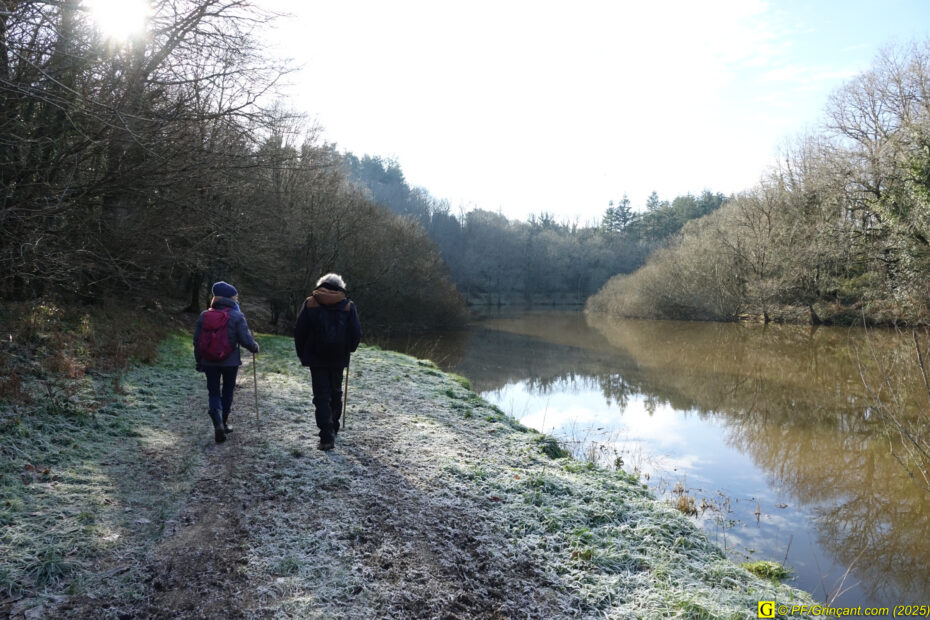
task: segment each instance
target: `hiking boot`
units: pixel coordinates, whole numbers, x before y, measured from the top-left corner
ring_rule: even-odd
[[[210,418],[213,423],[215,432],[215,443],[221,443],[226,440],[226,436],[221,415],[219,411],[212,408],[209,412]]]
[[[328,451],[333,449],[335,444],[333,440],[327,441],[323,441],[321,440],[318,446],[318,449],[324,451]]]
[[[224,432],[227,435],[233,432],[232,426],[229,426],[227,422],[229,417],[229,412],[224,412],[222,416],[222,424]]]

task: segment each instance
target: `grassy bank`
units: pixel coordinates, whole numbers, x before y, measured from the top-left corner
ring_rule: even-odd
[[[186,337],[176,336],[163,342],[156,365],[135,365],[124,371],[94,372],[70,379],[69,383],[25,371],[22,388],[31,394],[25,401],[0,402],[0,525],[0,600],[15,602],[28,596],[94,594],[98,589],[112,587],[114,577],[130,585],[137,582],[144,555],[175,513],[202,460],[196,437],[203,423],[190,399],[200,380],[190,369],[191,347]],[[123,592],[130,598],[134,595],[132,586]]]
[[[181,334],[165,340],[153,365],[133,365],[118,376],[104,372],[86,373],[66,401],[47,406],[0,401],[0,612],[95,610],[103,617],[170,609],[180,597],[165,598],[165,590],[198,592],[199,570],[185,580],[176,573],[210,555],[230,559],[220,570],[236,580],[235,595],[223,590],[224,603],[243,617],[372,617],[450,614],[454,617],[622,617],[755,618],[758,600],[811,601],[808,595],[750,574],[730,561],[682,514],[655,500],[639,481],[620,471],[607,471],[564,457],[553,440],[521,427],[468,389],[466,381],[444,374],[428,361],[366,347],[353,356],[347,427],[340,435],[334,453],[316,451],[308,376],[297,362],[288,338],[260,336],[259,379],[261,429],[255,423],[250,392],[240,392],[234,416],[240,426],[229,442],[215,446],[203,410],[202,376],[193,371],[189,338]],[[202,514],[214,513],[209,500],[226,507],[227,554],[218,553],[216,538],[191,537]],[[177,607],[178,616],[204,614],[203,608]],[[240,381],[251,389],[251,372],[245,368]]]

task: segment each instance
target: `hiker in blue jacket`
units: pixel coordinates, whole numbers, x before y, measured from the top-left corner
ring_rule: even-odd
[[[311,296],[306,299],[297,318],[294,336],[296,352],[303,366],[310,368],[316,422],[319,429],[320,442],[318,448],[322,450],[331,450],[340,427],[340,418],[342,411],[342,370],[348,367],[350,354],[356,350],[361,339],[361,327],[358,313],[354,303],[347,298],[345,282],[339,274],[329,273],[319,279]]]
[[[241,363],[240,344],[255,354],[259,351],[259,346],[250,333],[245,316],[238,307],[238,291],[232,285],[220,280],[212,286],[213,298],[209,309],[201,313],[196,325],[193,341],[197,371],[205,372],[209,397],[209,415],[213,424],[216,442],[221,444],[232,430],[228,423],[238,370]]]

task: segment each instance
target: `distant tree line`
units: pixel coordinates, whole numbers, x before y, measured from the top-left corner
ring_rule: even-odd
[[[350,152],[344,155],[348,176],[375,201],[423,227],[437,245],[458,289],[471,304],[581,304],[617,272],[632,272],[642,265],[649,254],[660,247],[688,221],[714,211],[724,203],[724,195],[705,192],[700,196],[680,196],[670,202],[660,200],[655,191],[648,199],[644,210],[634,210],[626,196],[615,204],[611,202],[601,221],[582,226],[575,222],[560,221],[550,214],[531,215],[527,221],[511,220],[498,213],[480,209],[454,215],[447,202],[437,200],[421,188],[410,188],[397,161],[367,155],[360,158]]]
[[[438,252],[421,227],[379,205],[347,181],[341,157],[294,116],[266,103],[287,68],[264,56],[254,37],[269,17],[239,0],[155,0],[147,37],[122,44],[102,39],[79,0],[45,1],[0,2],[0,299],[28,300],[53,295],[91,301],[122,294],[176,300],[195,311],[203,307],[209,281],[221,278],[236,281],[249,297],[267,299],[272,321],[288,320],[319,275],[332,269],[344,274],[369,324],[457,324],[464,317],[462,300],[450,282]]]
[[[862,318],[874,323],[927,322],[930,267],[930,40],[884,50],[869,69],[831,95],[821,129],[798,139],[759,184],[729,200],[724,207],[706,217],[686,223],[673,243],[655,253],[639,271],[613,278],[587,305],[592,310],[637,317],[733,320],[750,316],[766,321],[775,320],[846,323]]]

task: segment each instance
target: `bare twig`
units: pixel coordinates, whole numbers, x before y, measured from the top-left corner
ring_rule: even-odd
[[[878,372],[879,379],[877,388],[867,375],[859,350],[855,348],[855,353],[859,375],[864,386],[886,428],[891,434],[889,441],[889,451],[892,455],[911,477],[926,490],[930,491],[930,445],[925,438],[923,418],[907,416],[907,400],[901,395],[894,379],[896,370],[892,365],[888,365],[876,351],[867,327],[865,333],[870,357]],[[911,333],[915,355],[915,363],[918,367],[926,394],[930,399],[930,380],[916,330]]]

